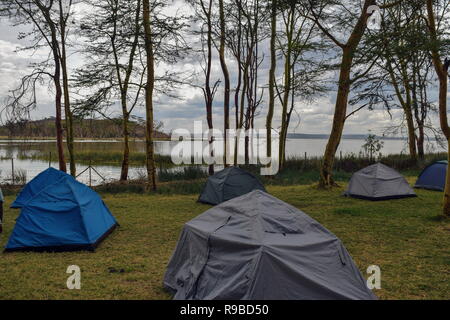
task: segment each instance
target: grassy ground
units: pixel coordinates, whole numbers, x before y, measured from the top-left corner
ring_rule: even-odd
[[[206,210],[209,206],[196,203],[197,195],[141,195],[131,194],[105,194],[103,198],[122,226],[108,237],[95,252],[61,253],[22,253],[0,254],[0,299],[166,299],[171,297],[162,289],[162,280],[166,265],[176,244],[180,230],[185,222]],[[382,268],[382,289],[375,291],[381,299],[450,299],[450,219],[438,219],[442,193],[418,190],[419,197],[381,202],[371,202],[341,197],[342,189],[330,191],[321,191],[310,185],[300,186],[269,186],[268,191],[277,197],[294,205],[313,217],[338,236],[345,244],[364,276],[369,265],[376,264]],[[66,289],[67,267],[73,264],[80,266],[82,271],[82,290],[70,290]],[[17,211],[8,208],[5,213],[5,231],[0,237],[0,246],[4,246],[12,230]],[[109,273],[111,267],[117,269],[124,269],[124,273]],[[9,205],[14,198],[8,195],[5,205]]]

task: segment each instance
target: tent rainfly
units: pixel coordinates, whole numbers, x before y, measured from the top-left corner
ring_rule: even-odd
[[[420,188],[439,191],[444,191],[445,187],[445,183],[447,171],[447,166],[448,162],[444,160],[445,161],[438,161],[426,167],[421,173],[418,178],[414,187],[416,188]]]
[[[167,268],[164,279],[164,286],[174,294],[174,299],[215,299],[250,300],[273,299],[277,300],[330,299],[377,299],[368,287],[365,280],[340,240],[316,221],[298,209],[260,190],[256,190],[247,194],[225,202],[212,208],[185,224],[175,250]]]
[[[231,166],[224,169],[209,177],[198,200],[198,202],[215,205],[250,192],[254,190],[260,190],[265,191],[264,187],[256,177],[250,173],[238,167]]]
[[[75,180],[72,176],[53,168],[49,168],[38,175],[24,187],[11,207],[21,209],[21,213],[17,219],[14,229],[6,246],[5,252],[16,251],[57,251],[94,250],[101,241],[117,226],[117,222],[98,194],[87,186]]]
[[[395,170],[381,163],[377,163],[360,170],[353,174],[350,180],[348,188],[344,195],[362,199],[370,200],[374,201],[404,198],[417,196],[404,177]]]

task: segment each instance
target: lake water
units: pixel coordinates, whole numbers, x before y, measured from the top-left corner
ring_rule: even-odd
[[[0,182],[11,182],[12,172],[12,163],[11,158],[14,158],[14,166],[15,172],[22,171],[26,172],[27,182],[42,171],[49,167],[49,161],[51,166],[57,167],[57,162],[53,161],[29,160],[18,159],[18,155],[29,155],[38,152],[53,152],[54,159],[55,142],[50,140],[0,140]],[[322,156],[324,150],[327,142],[327,139],[288,139],[286,148],[288,157],[304,157],[306,152],[306,157]],[[118,141],[107,140],[103,141],[96,140],[94,141],[84,140],[82,141],[76,141],[75,146],[76,150],[103,152],[118,151],[122,151],[122,143]],[[402,140],[384,140],[384,145],[382,151],[384,155],[391,154],[408,153],[406,141]],[[98,172],[109,181],[118,179],[120,175],[120,160],[112,165],[93,165]],[[341,151],[343,155],[351,153],[357,154],[361,151],[364,141],[357,139],[343,139],[338,150],[338,155]],[[155,152],[164,155],[170,155],[173,147],[180,142],[170,141],[157,141],[155,144]],[[144,141],[133,141],[130,146],[132,152],[144,152],[145,146]],[[145,168],[141,167],[130,166],[130,178],[135,178],[145,173]],[[95,185],[103,182],[103,179],[97,175],[94,171],[91,171],[91,184]],[[433,152],[444,151],[433,142],[427,144],[427,152]],[[84,183],[89,183],[89,169],[77,178]],[[87,165],[77,164],[77,173],[80,173],[87,168]]]

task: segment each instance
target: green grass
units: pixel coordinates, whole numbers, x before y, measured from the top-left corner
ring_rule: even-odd
[[[118,220],[121,226],[102,243],[95,253],[86,252],[68,253],[22,253],[0,254],[0,299],[167,299],[171,297],[163,290],[162,281],[167,263],[177,242],[180,231],[184,223],[206,210],[209,206],[196,203],[197,195],[133,194],[103,194],[104,200]],[[420,197],[379,202],[374,202],[342,197],[343,188],[326,191],[316,189],[313,185],[298,186],[268,186],[268,191],[277,197],[299,208],[317,220],[340,238],[353,257],[364,276],[369,265],[376,264],[382,268],[382,289],[375,292],[381,299],[450,299],[450,220],[439,218],[442,193],[422,190],[416,191]],[[66,268],[73,264],[80,266],[82,271],[81,290],[66,290]],[[4,246],[11,231],[18,212],[11,209],[5,209],[5,231],[0,237],[0,245]],[[111,268],[124,269],[124,273],[111,273],[107,270]],[[14,198],[8,195],[5,205],[9,205]]]

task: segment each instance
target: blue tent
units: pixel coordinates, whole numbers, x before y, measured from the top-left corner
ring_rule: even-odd
[[[447,161],[438,161],[428,166],[423,170],[419,176],[417,182],[416,180],[415,188],[420,188],[432,190],[443,191],[445,188],[445,183],[447,168]]]
[[[16,224],[4,251],[59,251],[92,250],[117,226],[117,222],[98,194],[87,186],[77,181],[71,176],[54,168],[49,168],[38,175],[24,187],[12,205],[15,208],[21,208],[21,213],[17,219]]]

